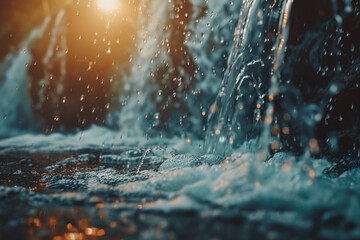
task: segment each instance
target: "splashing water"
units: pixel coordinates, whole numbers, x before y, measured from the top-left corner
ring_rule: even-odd
[[[274,108],[272,104],[267,104],[267,97],[275,95],[277,91],[279,74],[277,71],[282,61],[283,52],[287,41],[288,33],[288,22],[292,1],[278,1],[274,3],[261,1],[245,1],[241,9],[240,18],[235,34],[235,39],[232,52],[229,61],[229,65],[223,81],[223,85],[212,108],[206,138],[206,147],[208,152],[223,154],[229,153],[232,148],[237,148],[246,141],[256,138],[261,142],[256,146],[257,150],[266,149],[269,142],[268,129],[272,121]],[[265,120],[263,125],[261,122],[262,109],[265,109]],[[261,134],[263,139],[260,139]]]
[[[144,164],[144,161],[146,157],[150,152],[155,152],[153,151],[160,150],[161,152],[160,156],[166,156],[165,152],[167,149],[163,147],[159,146],[154,146],[146,149],[142,155],[139,165],[136,172],[139,173],[141,169],[141,168]],[[170,152],[170,156],[173,157],[175,157],[175,154],[174,150],[171,150]]]
[[[350,35],[349,26],[341,22],[353,16],[347,11],[352,8],[347,0],[343,9],[338,8],[335,2],[332,6],[335,14],[322,22],[313,17],[309,17],[307,25],[297,22],[304,10],[311,6],[311,2],[297,3],[293,6],[293,1],[244,1],[240,14],[240,19],[235,34],[234,44],[220,92],[210,110],[211,114],[209,118],[205,146],[207,152],[227,155],[245,143],[253,151],[261,151],[265,157],[270,153],[276,152],[280,150],[298,153],[307,152],[311,154],[323,154],[327,155],[331,152],[336,152],[336,146],[328,146],[329,139],[333,139],[336,131],[343,126],[328,124],[327,119],[332,115],[341,121],[345,116],[349,116],[347,121],[351,122],[349,114],[354,115],[358,110],[350,111],[351,106],[346,110],[332,109],[334,98],[343,99],[336,94],[355,96],[358,91],[358,76],[354,76],[354,71],[357,67],[354,51],[348,55],[352,61],[349,66],[340,60],[340,56],[345,56],[348,51],[346,44],[341,44],[340,50],[337,44]],[[323,45],[320,41],[315,40],[315,35],[308,25],[329,36],[323,39],[328,47],[324,50],[320,50]],[[340,136],[339,141],[353,141],[357,147],[341,150],[355,156],[358,151],[358,139],[354,138],[343,140]],[[334,73],[327,71],[332,64]],[[350,104],[354,104],[354,99],[349,100]],[[352,90],[347,91],[345,86]],[[345,67],[349,70],[342,71]],[[348,76],[344,80],[344,74]]]
[[[209,102],[213,101],[220,84],[219,77],[222,77],[226,67],[226,61],[230,51],[234,26],[238,18],[238,8],[242,2],[232,3],[225,1],[219,1],[207,3],[200,1],[171,1],[167,3],[156,1],[143,1],[141,12],[143,16],[138,36],[139,41],[136,54],[130,58],[132,64],[130,73],[124,80],[124,92],[120,99],[122,106],[120,110],[110,113],[109,124],[118,127],[125,133],[131,136],[137,135],[157,136],[160,132],[167,136],[180,135],[190,138],[193,133],[197,137],[203,137]],[[175,9],[186,9],[178,15],[173,15],[173,11],[181,11]],[[171,45],[172,42],[179,42],[183,37],[183,42]],[[178,54],[179,48],[186,55]],[[175,25],[172,30],[167,24]],[[213,65],[214,60],[219,64]]]
[[[360,235],[359,189],[360,184],[358,128],[359,106],[352,96],[357,96],[359,74],[357,54],[360,47],[333,43],[348,35],[347,18],[355,16],[359,9],[348,0],[343,7],[331,2],[333,12],[322,22],[312,25],[308,22],[304,25],[301,18],[305,2],[289,0],[271,1],[250,0],[238,1],[182,1],[142,0],[136,10],[144,16],[139,19],[139,30],[133,38],[136,46],[129,59],[129,70],[123,77],[123,85],[120,90],[120,109],[112,109],[108,111],[107,125],[113,127],[93,126],[83,131],[45,134],[32,133],[0,140],[1,183],[0,190],[0,226],[1,237],[43,237],[57,239],[83,239],[87,236],[97,239],[209,239],[214,237],[225,238],[286,239],[293,238],[358,239]],[[9,136],[9,129],[24,127],[14,125],[20,119],[26,119],[27,129],[34,130],[31,109],[42,105],[32,107],[24,85],[21,99],[12,89],[16,86],[29,84],[24,64],[31,61],[31,54],[20,52],[3,63],[6,75],[0,86],[0,96],[9,96],[13,106],[0,101],[0,115],[8,114],[8,119],[0,124],[0,136]],[[61,11],[54,20],[50,41],[46,48],[45,63],[69,64],[63,55],[68,46],[60,37],[64,31],[63,16]],[[41,37],[51,20],[47,19],[42,26],[34,30],[23,45],[27,47],[37,38]],[[352,54],[348,62],[340,59],[347,48]],[[89,97],[86,92],[76,97],[82,103]],[[67,82],[64,74],[59,75],[59,86]],[[344,135],[349,142],[342,152]],[[47,93],[41,90],[36,94],[45,97]],[[170,44],[180,39],[180,47]],[[327,16],[326,11],[316,16]],[[51,67],[44,72],[51,74]]]
[[[0,103],[0,137],[4,136],[15,135],[22,129],[27,129],[36,128],[31,109],[31,103],[27,100],[30,99],[28,91],[27,70],[32,58],[31,54],[29,52],[29,46],[36,40],[42,37],[47,26],[51,18],[46,18],[40,27],[32,31],[27,39],[22,43],[19,51],[15,54],[9,54],[1,65],[5,69],[4,73],[4,80],[0,84],[0,94],[3,99]]]

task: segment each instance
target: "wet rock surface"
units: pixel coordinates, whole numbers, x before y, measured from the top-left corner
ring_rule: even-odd
[[[326,160],[308,160],[299,158],[288,153],[278,153],[266,162],[257,160],[257,155],[236,153],[223,159],[215,155],[196,156],[189,154],[176,154],[171,150],[162,150],[164,154],[148,148],[114,147],[101,147],[91,150],[87,147],[73,151],[36,151],[34,147],[29,151],[11,147],[3,147],[0,151],[1,164],[0,187],[0,231],[2,239],[53,239],[57,236],[62,239],[170,239],[200,239],[216,237],[224,239],[245,238],[283,239],[291,237],[295,239],[314,238],[336,239],[340,236],[344,239],[354,239],[360,236],[358,207],[360,190],[359,186],[360,176],[358,168],[345,171],[338,177],[324,175],[323,171],[332,165]],[[139,165],[144,156],[143,165],[138,172]],[[156,146],[151,149],[165,149]],[[172,152],[175,156],[170,155],[165,152]]]
[[[49,239],[54,240],[99,239],[360,239],[359,104],[357,100],[359,93],[359,1],[290,1],[238,1],[152,0],[148,1],[127,1],[131,11],[125,11],[111,20],[94,16],[98,9],[91,7],[90,1],[79,1],[55,13],[32,31],[17,51],[8,55],[0,67],[0,138],[16,137],[0,140],[0,239]],[[110,126],[115,130],[94,126],[84,131],[76,130],[62,134],[53,132],[87,127],[92,123]],[[128,25],[137,21],[125,15],[134,11],[144,18],[139,25]],[[128,67],[128,77],[109,74],[110,70],[122,71],[121,66]],[[126,45],[135,47],[138,57],[121,49]],[[122,33],[109,27],[119,25],[132,28]],[[112,110],[114,101],[122,109]],[[124,65],[114,62],[119,56]],[[234,48],[230,52],[234,32]],[[217,117],[206,123],[209,116]],[[225,76],[222,87],[219,81]],[[212,154],[201,155],[206,150]],[[240,22],[236,25],[240,10]],[[206,135],[205,147],[202,139]]]

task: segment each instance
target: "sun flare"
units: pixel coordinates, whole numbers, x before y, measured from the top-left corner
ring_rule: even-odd
[[[98,7],[103,10],[108,11],[112,11],[116,9],[118,5],[118,4],[117,0],[98,0]]]

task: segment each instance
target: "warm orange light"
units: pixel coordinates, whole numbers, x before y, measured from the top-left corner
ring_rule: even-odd
[[[320,150],[319,144],[317,139],[313,138],[312,140],[311,138],[309,142],[310,148],[311,153],[316,154],[318,154]]]
[[[310,170],[309,173],[309,175],[312,179],[315,178],[315,171],[314,170]]]
[[[89,236],[92,236],[97,235],[98,229],[96,228],[86,228],[85,230],[85,234]]]
[[[65,240],[83,240],[84,238],[84,234],[82,233],[65,233],[64,236]]]
[[[280,132],[280,127],[276,125],[272,127],[271,131],[272,135],[277,136]]]
[[[290,170],[292,167],[292,163],[290,162],[285,162],[282,167],[283,171],[286,172],[290,171]]]
[[[216,113],[217,112],[219,108],[216,104],[212,104],[210,108],[210,110],[212,113]]]
[[[290,129],[288,127],[284,127],[282,130],[283,134],[287,135],[290,134]]]
[[[104,229],[99,229],[98,233],[97,231],[97,236],[104,236],[106,234]]]
[[[109,12],[114,10],[118,7],[118,3],[117,0],[98,0],[98,7],[103,10],[108,11],[109,11]]]

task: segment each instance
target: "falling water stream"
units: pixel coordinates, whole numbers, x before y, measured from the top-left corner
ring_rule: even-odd
[[[1,121],[0,130],[0,136],[12,135],[22,129],[34,127],[33,115],[31,109],[30,102],[26,100],[29,99],[29,94],[27,91],[28,84],[27,79],[27,68],[31,61],[32,57],[28,49],[32,42],[41,37],[50,20],[49,18],[46,18],[41,26],[33,30],[21,46],[20,50],[16,54],[10,53],[1,65],[9,67],[5,70],[3,82],[0,83],[0,93],[6,100],[1,101],[0,116]]]
[[[104,37],[100,38],[98,32],[94,33],[95,40],[89,39],[85,31],[72,42],[68,39],[67,7],[45,19],[42,25],[34,28],[16,53],[8,54],[0,67],[0,239],[50,239],[55,240],[94,239],[360,239],[359,103],[356,99],[359,90],[359,46],[356,35],[359,25],[359,3],[355,1],[330,1],[331,14],[320,12],[319,18],[303,13],[309,1],[284,0],[204,1],[198,0],[184,1],[142,0],[134,8],[141,18],[121,18],[127,24],[137,24],[137,32],[131,35],[135,49],[123,55],[126,61],[114,61],[120,41],[111,30],[114,21],[105,17]],[[77,41],[91,43],[99,53],[89,57],[81,51],[77,52],[70,47],[80,48]],[[41,55],[33,49],[47,36]],[[78,118],[76,128],[68,130],[73,118]],[[29,66],[41,69],[40,77],[30,70]],[[72,119],[65,113],[77,109]],[[83,72],[72,67],[77,64],[83,68]],[[88,77],[95,85],[84,83]],[[112,96],[114,87],[119,87],[118,92]],[[69,69],[80,75],[70,75]],[[110,90],[102,95],[108,85]]]
[[[282,61],[284,49],[286,45],[288,34],[288,21],[292,4],[293,1],[278,1],[274,2],[266,1],[245,1],[241,10],[238,26],[235,32],[235,39],[231,55],[229,60],[229,64],[222,86],[215,103],[212,107],[206,139],[207,152],[217,152],[221,154],[227,154],[233,145],[238,146],[253,138],[258,138],[260,141],[259,149],[266,149],[269,142],[269,126],[272,122],[274,109],[273,105],[266,100],[270,96],[274,96],[277,91],[279,75],[277,71]],[[264,124],[261,123],[261,114],[265,114],[265,119]],[[276,36],[271,38],[272,35]]]

